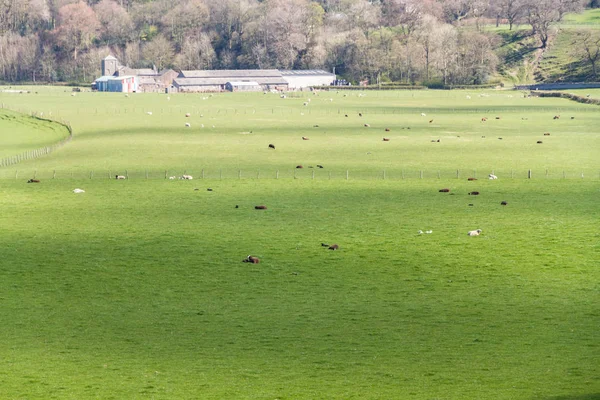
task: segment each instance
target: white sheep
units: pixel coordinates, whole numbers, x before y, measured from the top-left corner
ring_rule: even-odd
[[[175,180],[177,178],[175,176],[171,176],[167,179],[171,180]]]
[[[77,188],[73,190],[73,193],[82,193],[86,192],[82,189]]]
[[[499,178],[497,176],[493,174],[489,174],[489,179],[491,180],[495,180]]]
[[[189,127],[187,128],[191,127],[191,124],[190,123],[185,123],[185,127]]]
[[[187,180],[191,180],[194,178],[190,175],[184,175],[186,174],[182,175],[180,179]]]
[[[425,113],[421,113],[421,116],[424,117],[427,115]]]
[[[185,117],[189,117],[192,115],[190,113],[186,113],[185,116]]]
[[[127,178],[126,177],[122,175],[117,175],[116,174],[115,179],[119,180],[123,180]]]
[[[468,232],[468,236],[478,236],[480,235],[482,231],[481,229],[477,229],[477,230],[470,231]]]
[[[152,113],[153,112],[149,111],[145,114],[150,115],[152,115]]]

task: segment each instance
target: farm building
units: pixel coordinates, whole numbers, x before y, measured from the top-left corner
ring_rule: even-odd
[[[139,83],[137,76],[102,76],[94,81],[92,88],[98,91],[107,92],[115,92],[130,93],[137,92]]]
[[[227,82],[247,83],[251,82],[256,84],[246,88],[259,91],[262,90],[288,90],[288,85],[278,70],[198,70],[196,71],[181,71],[178,77],[172,82],[175,89],[181,92],[213,92],[226,90],[226,86]]]
[[[237,91],[261,91],[262,87],[256,82],[245,82],[231,81],[226,83],[225,88],[227,90],[232,92]]]
[[[284,80],[288,82],[289,89],[292,90],[316,86],[330,86],[336,78],[336,75],[323,70],[281,70],[281,74]]]
[[[159,72],[154,69],[147,68],[143,69],[134,69],[121,65],[115,57],[110,55],[102,60],[101,67],[103,76],[95,81],[91,88],[101,91],[116,91],[123,92],[122,88],[115,81],[110,85],[107,83],[113,78],[125,78],[130,81],[130,77],[135,77],[134,92],[164,92],[165,88],[170,87],[174,78],[179,74],[170,69]],[[125,82],[127,85],[131,82]]]

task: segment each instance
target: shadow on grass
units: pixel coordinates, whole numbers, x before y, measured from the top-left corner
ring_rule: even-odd
[[[570,396],[572,395],[568,395],[560,396],[543,398],[543,400],[600,400],[600,393],[593,393],[589,394],[577,395]]]

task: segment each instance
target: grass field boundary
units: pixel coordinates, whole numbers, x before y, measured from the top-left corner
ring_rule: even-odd
[[[57,124],[66,128],[69,133],[68,136],[62,139],[58,142],[50,146],[46,146],[28,151],[12,156],[5,157],[0,160],[0,168],[6,167],[17,164],[23,161],[33,159],[47,155],[62,147],[73,139],[73,131],[71,126],[68,122],[45,117],[42,115],[34,112],[30,113],[10,108],[3,103],[0,104],[0,108],[19,113],[39,120]]]
[[[191,175],[194,181],[270,180],[300,180],[371,181],[435,180],[453,180],[460,181],[469,179],[480,180],[488,180],[491,173],[501,179],[519,180],[538,179],[600,179],[600,171],[587,168],[578,170],[570,169],[502,169],[486,171],[471,169],[444,170],[406,169],[382,170],[328,170],[316,168],[290,169],[259,169],[209,168],[197,168],[165,170],[129,170],[125,169],[103,170],[80,169],[74,170],[55,169],[51,170],[40,170],[32,168],[15,169],[9,168],[0,169],[0,179],[5,180],[32,179],[53,180],[100,180],[115,179],[118,175],[128,180],[168,180],[177,181],[182,180],[183,175]]]
[[[589,97],[580,96],[575,94],[570,93],[558,92],[554,91],[550,92],[546,92],[532,91],[531,94],[538,97],[547,97],[562,98],[574,101],[580,103],[587,104],[600,105],[600,99],[596,99]]]

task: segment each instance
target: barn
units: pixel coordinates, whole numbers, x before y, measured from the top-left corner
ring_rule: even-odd
[[[132,93],[138,91],[138,77],[130,75],[125,76],[111,77],[107,80],[107,91],[112,92]]]
[[[333,81],[336,80],[336,75],[323,70],[280,70],[283,79],[288,83],[289,90],[293,90],[305,88],[309,88],[315,86],[327,86],[332,85]]]
[[[182,92],[217,92],[227,90],[225,85],[229,82],[241,83],[245,82],[248,90],[252,87],[252,90],[288,90],[288,85],[278,70],[197,70],[195,71],[181,71],[178,77],[173,81],[173,85],[176,90]],[[247,83],[251,83],[254,85],[247,85]]]

